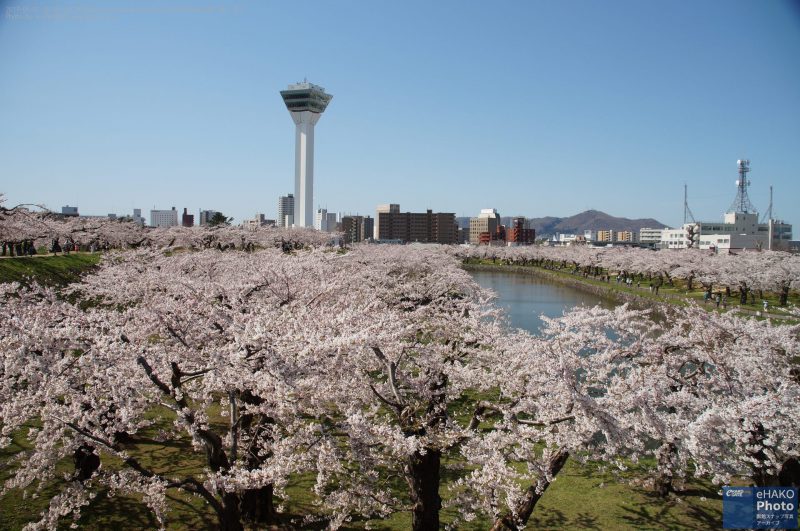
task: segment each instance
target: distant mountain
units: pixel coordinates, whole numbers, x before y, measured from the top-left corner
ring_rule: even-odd
[[[530,219],[531,228],[535,228],[537,237],[550,235],[558,233],[573,233],[578,234],[587,229],[596,230],[613,230],[617,231],[626,230],[638,232],[642,228],[667,228],[664,224],[652,218],[640,219],[632,219],[621,217],[617,217],[595,210],[589,210],[569,217],[563,218],[551,216]],[[455,219],[459,227],[469,228],[469,217],[459,217]],[[511,217],[502,217],[501,222],[507,226],[510,224]]]
[[[552,217],[534,218],[530,219],[531,227],[536,230],[537,237],[559,233],[573,233],[578,234],[585,230],[608,230],[621,231],[625,230],[637,232],[642,228],[667,228],[664,224],[652,218],[638,219],[632,219],[621,217],[615,217],[597,210],[590,210],[565,218]]]

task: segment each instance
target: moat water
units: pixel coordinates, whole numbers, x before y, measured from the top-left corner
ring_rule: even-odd
[[[613,307],[614,303],[590,293],[567,286],[551,282],[539,277],[522,273],[471,271],[472,277],[483,287],[493,290],[498,296],[497,303],[508,315],[511,326],[524,329],[536,335],[542,326],[541,315],[549,317],[559,317],[566,311],[578,305],[594,306],[599,304],[605,307]]]

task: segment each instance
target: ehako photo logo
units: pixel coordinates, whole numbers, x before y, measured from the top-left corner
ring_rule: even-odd
[[[723,528],[728,529],[796,529],[798,525],[798,489],[790,487],[723,487]]]

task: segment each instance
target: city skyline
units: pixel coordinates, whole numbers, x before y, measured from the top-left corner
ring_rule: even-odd
[[[497,208],[503,215],[568,216],[591,208],[628,219],[651,217],[673,227],[682,224],[684,183],[688,184],[690,206],[697,220],[719,220],[735,196],[736,159],[752,160],[750,197],[761,214],[768,208],[770,184],[775,187],[774,215],[796,225],[800,191],[793,156],[800,148],[800,69],[793,57],[800,44],[800,13],[791,2],[706,2],[690,5],[620,2],[605,6],[587,2],[503,4],[505,9],[450,3],[419,5],[320,4],[306,36],[298,42],[284,23],[290,6],[244,2],[211,2],[206,13],[157,3],[150,9],[111,10],[47,12],[48,3],[7,2],[0,13],[0,109],[5,125],[0,132],[1,188],[10,203],[43,203],[57,212],[64,205],[78,205],[82,214],[130,213],[133,208],[213,208],[241,221],[259,212],[275,217],[275,199],[291,189],[294,172],[292,129],[278,91],[306,77],[336,94],[337,101],[317,130],[314,207],[373,216],[377,204],[400,203],[411,212],[431,209],[469,217],[483,208]],[[283,55],[279,50],[290,42],[297,53]]]

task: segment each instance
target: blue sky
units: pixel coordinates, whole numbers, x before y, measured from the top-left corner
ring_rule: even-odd
[[[54,208],[76,204],[84,214],[129,213],[132,208],[214,208],[240,220],[259,212],[275,216],[278,196],[294,191],[294,126],[278,91],[306,77],[335,96],[316,128],[315,203],[332,211],[370,214],[378,203],[400,203],[402,211],[436,210],[474,216],[480,208],[495,207],[504,215],[567,216],[591,208],[626,217],[653,217],[671,226],[683,222],[683,183],[689,184],[690,207],[697,218],[718,220],[735,198],[736,159],[751,159],[751,198],[760,211],[767,209],[769,184],[775,185],[775,214],[800,227],[800,3],[777,1],[452,1],[281,1],[211,0],[196,2],[145,0],[139,1],[0,1],[0,187],[10,203],[35,202]]]

